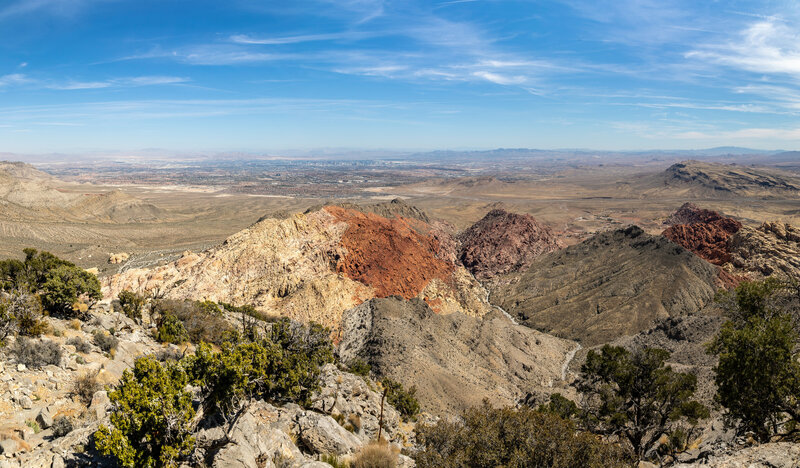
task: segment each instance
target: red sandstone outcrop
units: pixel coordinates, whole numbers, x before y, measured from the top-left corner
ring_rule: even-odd
[[[539,222],[530,215],[510,213],[502,209],[495,209],[486,214],[483,218],[462,233],[459,237],[462,243],[458,259],[479,279],[491,279],[499,275],[526,269],[538,256],[563,248],[564,244],[557,238],[549,227]]]
[[[347,227],[339,243],[346,251],[345,255],[337,262],[336,271],[352,279],[374,288],[376,297],[386,297],[398,295],[408,300],[419,295],[427,284],[434,278],[446,281],[454,271],[455,265],[437,257],[439,249],[439,241],[433,237],[419,233],[412,227],[412,223],[401,217],[388,219],[378,215],[329,205],[325,210],[341,222],[346,223]]]
[[[716,212],[699,208],[692,204],[686,203],[668,219],[667,223],[672,225],[663,232],[664,236],[694,253],[713,264],[720,266],[730,262],[732,258],[728,243],[730,237],[742,228],[741,223],[731,218],[725,217]],[[676,225],[675,221],[683,221]]]

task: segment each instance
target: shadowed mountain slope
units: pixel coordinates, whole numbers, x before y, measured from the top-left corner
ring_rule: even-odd
[[[523,273],[509,276],[491,293],[491,302],[500,306],[523,323],[537,329],[579,341],[586,346],[591,346],[648,329],[656,319],[696,312],[706,306],[713,298],[718,278],[717,268],[680,246],[661,236],[648,235],[635,225],[626,228],[597,234],[581,243],[540,257]]]
[[[552,389],[563,377],[562,370],[570,352],[576,347],[575,343],[550,336],[514,323],[498,311],[491,312],[481,319],[460,314],[438,315],[423,301],[416,299],[406,301],[397,297],[370,300],[346,312],[343,318],[343,333],[338,353],[345,363],[357,357],[369,363],[376,374],[399,381],[405,386],[417,386],[419,400],[425,409],[435,414],[457,414],[467,407],[479,404],[485,397],[497,405],[510,405],[529,392]]]

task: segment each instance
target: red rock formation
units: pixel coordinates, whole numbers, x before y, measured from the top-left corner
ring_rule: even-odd
[[[729,238],[741,228],[741,223],[729,218],[724,218],[719,220],[706,223],[686,224],[673,225],[664,231],[663,235],[674,242],[684,247],[713,264],[720,266],[730,262],[732,258],[728,245]]]
[[[420,220],[409,221],[401,217],[388,219],[378,215],[334,206],[326,206],[326,211],[349,226],[342,236],[340,245],[348,251],[338,262],[336,268],[339,273],[374,288],[377,297],[387,297],[397,295],[410,299],[419,295],[432,279],[437,278],[448,281],[456,266],[436,256],[440,249],[439,241],[435,237],[418,232]]]
[[[489,279],[498,275],[527,268],[536,257],[563,247],[561,241],[557,239],[549,227],[540,223],[530,215],[510,213],[501,209],[496,209],[489,212],[486,216],[458,236],[462,243],[458,258],[478,279]]]
[[[741,223],[731,218],[725,217],[714,211],[701,209],[690,203],[686,203],[664,223],[672,225],[662,233],[665,237],[693,252],[710,263],[721,266],[732,261],[729,238],[743,227]],[[720,269],[719,274],[719,282],[721,286],[728,288],[735,287],[744,277],[736,275]]]
[[[673,225],[686,224],[707,223],[719,220],[725,218],[717,212],[705,209],[701,209],[692,203],[688,202],[683,205],[674,213],[670,217],[665,220],[664,224],[672,226]]]

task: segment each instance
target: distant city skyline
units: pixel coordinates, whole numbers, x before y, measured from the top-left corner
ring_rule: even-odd
[[[668,2],[646,1],[332,0],[282,2],[251,0],[6,0],[0,2],[0,153],[131,151],[154,148],[178,152],[274,152],[328,148],[408,150],[519,148],[586,148],[606,150],[694,149],[726,146],[794,150],[800,146],[800,3],[785,1]]]

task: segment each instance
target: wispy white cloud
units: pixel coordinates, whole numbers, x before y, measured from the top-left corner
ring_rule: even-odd
[[[761,74],[782,74],[800,78],[800,33],[798,33],[797,24],[787,24],[782,21],[770,20],[756,22],[750,25],[735,38],[729,41],[717,44],[709,44],[701,46],[687,53],[685,58],[702,60],[750,72]]]
[[[67,16],[72,15],[80,11],[84,8],[93,3],[106,2],[115,0],[9,0],[4,6],[0,6],[0,21],[19,16],[31,14],[46,14]]]
[[[189,78],[168,76],[140,76],[138,77],[133,77],[117,78],[104,81],[91,81],[87,82],[77,81],[71,81],[60,83],[53,83],[45,84],[44,86],[51,89],[70,90],[98,89],[116,87],[130,87],[149,86],[166,85],[187,83],[191,81]]]
[[[399,8],[395,4],[390,9],[383,0],[320,0],[320,9],[331,8],[353,13],[357,16],[339,31],[310,34],[258,34],[257,32],[228,36],[226,42],[187,45],[170,48],[156,47],[148,52],[127,56],[120,60],[166,59],[193,65],[218,66],[247,65],[284,62],[338,73],[410,81],[481,82],[504,86],[530,85],[543,75],[575,70],[574,66],[568,67],[549,60],[527,54],[503,52],[497,43],[498,39],[474,22],[444,18],[436,14],[428,7],[406,4]],[[311,51],[298,49],[291,46],[311,42],[325,43]],[[361,43],[365,39],[381,39],[392,38],[391,46],[375,46],[376,42]],[[364,26],[364,19],[386,16],[379,25]],[[397,38],[406,38],[401,47],[397,48]],[[356,48],[348,42],[359,43]]]
[[[163,85],[187,83],[191,81],[191,78],[170,76],[138,76],[140,77],[125,78],[112,80],[111,83],[127,86],[148,86]]]
[[[580,15],[605,26],[601,28],[593,28],[585,33],[597,35],[597,40],[640,46],[661,46],[667,43],[683,44],[698,31],[707,31],[702,16],[698,16],[696,8],[691,8],[692,3],[676,1],[668,2],[657,0],[562,0]]]
[[[59,90],[75,90],[98,89],[107,88],[112,86],[111,82],[106,82],[94,81],[90,82],[72,81],[61,83],[53,83],[44,86],[47,88]]]
[[[408,72],[409,68],[408,66],[396,64],[389,64],[385,65],[369,66],[347,67],[339,68],[333,70],[339,73],[346,74],[355,74],[367,76],[395,77],[400,74]]]
[[[221,65],[240,65],[296,59],[301,57],[294,54],[260,52],[239,46],[216,44],[202,44],[193,46],[164,49],[160,47],[156,47],[147,52],[130,55],[118,59],[115,61],[166,59],[192,65],[216,66]]]
[[[435,4],[435,8],[439,8],[454,5],[468,3],[473,3],[481,0],[449,0],[451,1],[446,1]]]
[[[42,122],[57,122],[80,125],[100,119],[161,119],[207,117],[235,115],[280,115],[288,113],[299,113],[303,114],[336,112],[337,114],[343,111],[363,114],[372,112],[378,114],[389,108],[399,109],[423,105],[419,103],[402,102],[338,99],[252,98],[248,99],[125,100],[45,105],[0,107],[0,120],[10,123],[36,124]]]
[[[800,141],[800,128],[745,128],[731,131],[706,132],[690,131],[674,134],[675,138],[694,140],[745,140],[749,141],[758,140],[771,140],[792,141],[796,142]]]
[[[0,76],[0,87],[21,86],[58,90],[83,90],[100,89],[116,87],[132,87],[166,85],[188,83],[191,79],[184,77],[162,76],[145,76],[116,78],[102,81],[78,81],[74,80],[62,81],[58,81],[39,79],[33,78],[23,74],[9,74],[11,75]]]
[[[30,80],[26,75],[22,74],[10,74],[6,75],[0,76],[0,88],[7,86],[14,85],[18,85],[28,83]]]
[[[261,45],[283,45],[310,42],[330,41],[347,40],[345,41],[359,40],[376,36],[376,33],[352,31],[322,34],[312,34],[285,36],[267,37],[259,37],[243,34],[235,35],[230,37],[231,41],[238,44]]]
[[[512,76],[504,75],[497,73],[486,71],[475,71],[473,75],[483,79],[490,82],[502,85],[516,85],[525,83],[527,80],[526,76],[518,75]]]

